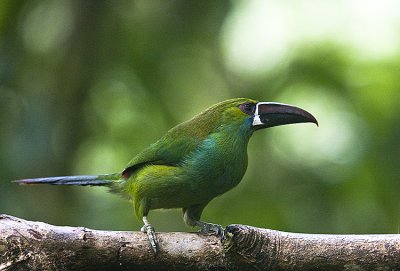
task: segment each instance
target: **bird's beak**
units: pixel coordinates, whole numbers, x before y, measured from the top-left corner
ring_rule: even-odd
[[[256,109],[254,115],[253,122],[252,126],[256,129],[266,128],[276,126],[297,123],[303,123],[308,122],[315,123],[318,127],[318,122],[314,116],[308,112],[300,108],[286,104],[266,102],[258,102],[256,105]]]

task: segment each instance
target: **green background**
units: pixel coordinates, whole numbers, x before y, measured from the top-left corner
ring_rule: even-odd
[[[22,186],[9,181],[22,178],[119,172],[135,154],[162,136],[167,130],[213,104],[229,98],[240,97],[294,104],[314,113],[321,127],[305,124],[277,127],[255,133],[249,145],[249,169],[238,187],[212,201],[203,214],[204,220],[225,225],[236,223],[296,232],[325,233],[399,233],[400,223],[400,8],[396,1],[244,1],[99,1],[1,0],[0,5],[0,212],[31,220],[37,220],[59,225],[81,226],[110,230],[138,230],[142,223],[134,218],[131,203],[100,188],[86,187]],[[151,211],[149,218],[158,231],[190,231],[183,223],[180,210]]]

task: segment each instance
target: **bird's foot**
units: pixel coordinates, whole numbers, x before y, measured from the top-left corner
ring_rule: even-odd
[[[158,245],[157,239],[156,237],[154,228],[150,225],[152,224],[145,224],[141,229],[142,232],[147,233],[148,239],[150,243],[152,249],[154,253],[157,253],[157,249]]]
[[[201,227],[200,231],[198,232],[205,234],[214,234],[221,237],[221,240],[225,239],[224,238],[224,228],[220,225],[218,224],[208,223],[202,222],[204,223]]]

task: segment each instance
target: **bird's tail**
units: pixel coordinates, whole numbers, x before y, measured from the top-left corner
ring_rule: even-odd
[[[21,184],[40,184],[63,185],[69,185],[92,186],[109,186],[121,179],[121,174],[115,173],[117,174],[93,175],[68,176],[53,177],[39,178],[28,179],[24,179],[13,181]]]

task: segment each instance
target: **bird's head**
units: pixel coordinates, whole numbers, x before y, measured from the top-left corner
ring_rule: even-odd
[[[236,123],[244,124],[253,131],[276,126],[289,124],[310,122],[318,125],[316,118],[308,112],[298,107],[286,104],[270,102],[260,102],[245,98],[237,98],[222,102],[213,106],[209,110],[214,113],[218,111],[222,116],[222,123]]]

